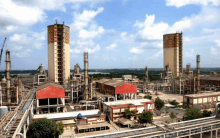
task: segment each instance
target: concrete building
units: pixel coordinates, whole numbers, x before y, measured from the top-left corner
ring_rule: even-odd
[[[106,79],[102,79],[97,81],[96,82],[96,89],[98,89],[98,91],[102,92],[102,93],[111,95],[115,97],[115,100],[120,99],[118,98],[123,99],[136,99],[137,97],[137,86],[129,83],[127,83],[122,80],[116,80]]]
[[[183,65],[182,52],[183,48],[182,41],[182,32],[180,33],[176,32],[178,33],[168,34],[163,35],[163,48],[164,64],[164,68],[168,65],[170,66],[171,70],[172,71],[174,76],[179,76],[183,71]]]
[[[63,86],[58,84],[59,83],[51,82],[47,82],[43,84],[39,85],[36,91],[36,98],[37,102],[36,107],[37,114],[42,113],[60,112],[62,112],[65,105],[65,92]]]
[[[216,104],[216,103],[220,102],[220,92],[210,92],[208,93],[202,93],[196,94],[184,95],[183,98],[183,105],[189,105],[191,107],[195,107],[195,108],[203,110],[208,109],[214,109]]]
[[[135,116],[136,119],[138,116],[138,114],[142,113],[144,111],[154,111],[155,109],[155,102],[151,100],[147,99],[131,99],[129,100],[121,100],[110,102],[104,102],[103,105],[103,112],[108,115],[109,115],[109,119],[113,122],[117,122],[119,118],[123,117],[123,116],[125,109],[134,110],[138,111],[137,112]]]
[[[53,25],[49,25],[47,28],[48,32],[48,72],[49,80],[57,82],[62,85],[66,85],[70,76],[70,38],[69,40],[70,34],[70,28],[63,23],[63,24],[57,24],[57,23]]]
[[[62,122],[64,126],[64,130],[71,130],[69,129],[75,130],[79,133],[83,133],[87,132],[105,130],[109,125],[110,124],[106,123],[106,115],[99,110],[83,110],[81,111],[77,111],[61,113],[42,114],[38,114],[33,116],[33,120],[36,120],[45,118],[49,120],[53,120],[58,122]],[[102,130],[102,127],[106,127],[104,128]],[[91,130],[91,129],[95,129],[96,130]]]

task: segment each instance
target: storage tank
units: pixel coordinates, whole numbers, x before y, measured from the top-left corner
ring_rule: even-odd
[[[6,106],[0,106],[0,118],[6,113],[8,112],[8,107]]]

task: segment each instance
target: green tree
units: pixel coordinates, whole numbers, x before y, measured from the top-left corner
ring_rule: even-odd
[[[132,110],[130,111],[129,109],[125,109],[124,116],[129,119],[134,116],[135,116],[136,112],[136,110]]]
[[[147,99],[152,99],[152,96],[150,95],[145,95],[144,98]]]
[[[173,123],[173,119],[178,117],[176,116],[172,111],[169,115],[172,120]]]
[[[164,105],[165,104],[164,101],[162,101],[158,96],[155,100],[155,103],[156,109],[160,110]]]
[[[192,108],[187,108],[185,115],[183,117],[183,121],[195,119],[202,118],[203,116],[203,115],[198,109],[191,107]]]
[[[180,104],[175,100],[168,102],[172,105],[177,106]]]
[[[203,117],[210,117],[212,113],[211,111],[204,110],[203,113]]]
[[[40,119],[42,120],[37,120],[33,122],[30,126],[29,124],[29,128],[27,132],[27,137],[30,138],[50,138],[57,137],[63,133],[63,124],[61,123],[56,124],[56,122],[55,121],[51,121],[46,119]]]
[[[139,114],[138,118],[139,118],[138,122],[142,124],[145,123],[150,123],[151,124],[153,120],[153,113],[150,111],[144,111],[144,112]]]

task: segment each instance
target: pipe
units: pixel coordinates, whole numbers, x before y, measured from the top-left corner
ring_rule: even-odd
[[[200,91],[200,55],[197,55],[197,93],[201,92]]]
[[[85,87],[84,92],[85,100],[88,100],[89,99],[88,86],[88,52],[84,52],[84,85]]]
[[[11,104],[11,100],[10,85],[10,78],[11,80],[10,71],[11,71],[10,66],[10,51],[8,50],[6,50],[6,58],[5,63],[6,61],[6,73],[5,71],[6,75],[6,82],[7,96],[7,101],[9,105]]]

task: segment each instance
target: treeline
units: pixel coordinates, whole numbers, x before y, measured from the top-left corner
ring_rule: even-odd
[[[125,71],[121,72],[111,72],[108,74],[93,74],[88,76],[93,77],[94,80],[97,80],[105,78],[111,78],[109,79],[116,78],[121,78],[123,74],[124,75],[130,75],[137,76],[137,78],[141,79],[139,80],[144,80],[145,74],[145,72],[144,71],[140,72],[142,71],[134,71],[136,72],[128,71]],[[162,80],[160,78],[160,71],[149,71],[148,76],[149,74],[149,80],[152,81],[158,81]]]

